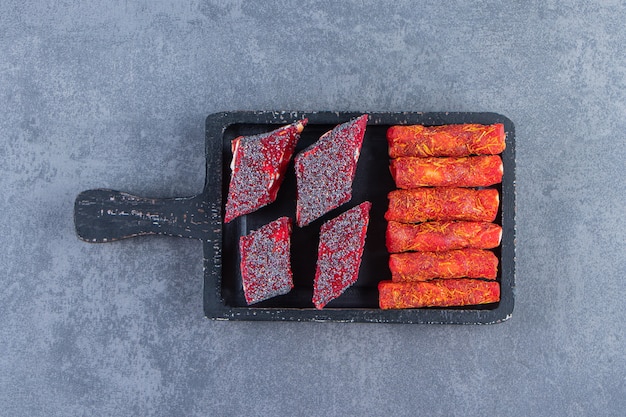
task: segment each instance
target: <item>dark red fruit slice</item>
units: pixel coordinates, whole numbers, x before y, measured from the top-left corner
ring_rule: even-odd
[[[317,267],[314,283],[313,303],[317,309],[321,309],[329,302],[338,297],[350,286],[357,281],[369,220],[370,202],[364,202],[322,225],[320,233]]]
[[[233,139],[232,146],[233,158],[231,164],[232,173],[225,210],[225,224],[239,216],[253,212],[275,200],[289,162],[294,153],[297,142],[304,127],[307,122],[306,118],[295,123],[280,128],[270,132],[252,136],[241,136]]]
[[[298,226],[303,227],[331,210],[349,201],[352,196],[352,184],[369,115],[363,115],[355,120],[339,125],[332,130],[324,134],[319,140],[297,155],[295,159],[295,169],[297,181],[297,196],[296,219]]]
[[[291,220],[287,217],[282,217],[240,238],[240,249],[241,261],[240,265],[244,295],[248,304],[256,303],[278,295],[287,294],[293,287],[292,274],[290,260],[290,252]]]

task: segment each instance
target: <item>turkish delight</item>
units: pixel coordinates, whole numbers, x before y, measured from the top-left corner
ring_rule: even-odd
[[[481,189],[438,187],[422,187],[409,190],[395,190],[388,193],[389,202],[388,209],[385,215],[386,220],[407,223],[416,223],[434,220],[451,221],[456,220],[493,222],[496,217],[499,205],[499,194],[497,189]]]
[[[282,217],[240,238],[240,254],[241,260],[240,265],[243,289],[246,301],[249,305],[280,295],[288,293],[293,287],[293,283],[290,259],[291,221],[288,217]]]
[[[462,278],[473,278],[496,279],[499,260],[494,253],[488,250],[469,248],[468,249],[454,250],[439,252],[408,252],[391,254],[389,258],[389,266],[392,276],[392,281],[398,282],[425,281],[437,278],[441,279]]]
[[[402,157],[391,160],[390,170],[397,188],[408,189],[425,186],[482,187],[494,185],[502,182],[503,170],[503,164],[499,155],[482,155],[480,156],[458,157],[427,157],[423,158],[411,157]]]
[[[298,226],[303,227],[328,212],[349,201],[352,196],[352,183],[354,179],[363,139],[369,115],[363,115],[356,119],[339,125],[325,134],[316,142],[295,156],[295,169],[297,185],[296,219]]]
[[[370,202],[365,202],[328,221],[321,226],[319,242],[317,265],[314,281],[314,292],[312,301],[317,309],[322,309],[327,303],[341,295],[347,288],[355,283],[358,277],[366,236],[369,220]]]
[[[437,126],[410,125],[402,126],[392,126],[387,131],[387,137],[389,148],[389,157],[394,158],[405,156],[425,157],[436,156],[453,156],[458,157],[472,155],[499,154],[505,150],[505,133],[503,124],[498,123],[493,125],[471,124],[457,124]]]
[[[379,305],[381,309],[397,309],[431,307],[442,307],[476,305],[494,303],[500,301],[500,286],[498,282],[473,279],[451,279],[447,280],[437,280],[421,282],[403,282],[381,281],[378,286],[379,292]]]
[[[484,222],[455,221],[451,222],[443,221],[435,221],[416,224],[406,224],[393,221],[388,221],[386,235],[386,243],[389,253],[395,253],[411,251],[442,251],[467,248],[492,249],[500,244],[502,233],[502,227],[494,223]]]
[[[226,205],[224,222],[228,223],[239,216],[253,212],[264,206],[274,202],[301,133],[307,123],[307,118],[267,133],[250,136],[239,136],[231,142],[233,156],[231,164],[232,173]]]

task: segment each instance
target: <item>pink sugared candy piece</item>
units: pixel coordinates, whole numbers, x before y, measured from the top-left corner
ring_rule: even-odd
[[[241,261],[240,265],[244,295],[248,305],[255,303],[280,295],[288,293],[293,287],[292,274],[290,260],[290,252],[291,220],[287,217],[282,217],[240,238],[240,249]]]
[[[240,136],[234,139],[231,144],[233,155],[231,166],[232,173],[226,205],[224,222],[227,223],[239,216],[253,212],[262,207],[275,201],[286,170],[302,131],[307,122],[307,118],[267,133],[250,136]]]
[[[352,183],[354,179],[368,118],[367,114],[349,122],[338,125],[332,130],[326,133],[316,142],[298,154],[295,158],[295,169],[297,181],[297,197],[296,218],[298,226],[303,227],[328,212],[349,201],[352,196]]]
[[[321,309],[329,302],[338,297],[350,286],[355,283],[358,277],[366,236],[369,220],[370,202],[364,202],[359,205],[330,220],[321,226],[316,275],[315,275],[313,301],[316,308]]]

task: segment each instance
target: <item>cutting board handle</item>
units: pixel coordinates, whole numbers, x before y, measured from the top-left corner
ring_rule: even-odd
[[[136,236],[157,234],[205,240],[210,235],[211,225],[211,209],[205,201],[204,195],[182,198],[157,199],[137,197],[127,193],[106,189],[94,189],[81,192],[76,198],[74,217],[77,234],[83,240],[89,242],[107,242]]]

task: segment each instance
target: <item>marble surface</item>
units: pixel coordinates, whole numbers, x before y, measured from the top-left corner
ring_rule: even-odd
[[[0,204],[4,219],[0,225],[0,414],[8,416],[127,415],[158,416],[382,416],[541,416],[620,416],[626,408],[626,239],[624,162],[626,146],[626,5],[619,1],[585,2],[295,1],[250,2],[164,1],[27,2],[8,0],[0,2]],[[186,196],[200,191],[204,182],[204,118],[212,112],[245,109],[359,110],[376,111],[492,111],[504,114],[517,124],[517,245],[516,308],[509,322],[486,326],[455,326],[242,322],[211,322],[202,316],[202,250],[200,242],[173,238],[139,238],[97,246],[78,241],[72,220],[74,197],[87,188],[108,187],[150,197]]]

